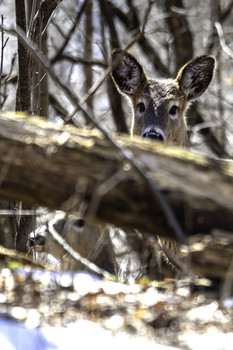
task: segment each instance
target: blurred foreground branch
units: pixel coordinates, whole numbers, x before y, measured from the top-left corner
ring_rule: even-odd
[[[106,140],[98,130],[81,130],[70,125],[62,126],[48,123],[42,118],[29,118],[21,114],[1,113],[0,124],[0,197],[10,200],[21,200],[28,204],[35,204],[71,212],[79,210],[81,204],[87,209],[85,215],[93,221],[99,221],[103,223],[112,223],[129,230],[137,229],[144,233],[156,235],[170,236],[174,235],[160,206],[154,200],[150,189],[127,160],[122,157]],[[231,231],[233,222],[232,214],[233,204],[233,164],[228,161],[220,161],[194,154],[183,149],[166,147],[162,144],[138,138],[132,140],[127,136],[112,137],[124,151],[129,153],[141,169],[161,191],[178,219],[181,226],[187,235],[199,233],[208,233],[217,228],[224,230]]]

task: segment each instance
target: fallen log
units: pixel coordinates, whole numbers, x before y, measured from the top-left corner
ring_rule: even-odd
[[[173,232],[167,221],[162,209],[156,201],[144,179],[136,172],[134,168],[98,130],[84,130],[71,125],[61,126],[48,122],[42,118],[30,117],[23,114],[5,113],[1,112],[0,119],[0,197],[9,200],[20,200],[29,205],[35,205],[72,212],[79,210],[81,203],[86,209],[84,215],[90,220],[105,223],[112,223],[128,230],[137,229],[143,233],[148,233],[152,235],[172,236]],[[152,141],[135,137],[132,141],[127,135],[112,135],[113,140],[130,155],[147,176],[158,188],[171,208],[184,231],[188,235],[199,233],[210,233],[214,229],[231,231],[233,226],[233,165],[231,161],[222,161],[195,154],[187,150],[168,146]]]

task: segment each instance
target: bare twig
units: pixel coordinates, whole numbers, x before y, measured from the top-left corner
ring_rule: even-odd
[[[77,14],[75,19],[73,25],[67,34],[65,39],[62,45],[59,50],[57,50],[56,54],[51,60],[51,62],[52,64],[58,61],[63,53],[69,42],[80,20],[86,8],[87,2],[87,0],[85,0],[82,5],[80,9]]]
[[[25,216],[41,216],[45,214],[45,210],[37,209],[38,210],[25,209],[21,209],[20,211],[20,215]],[[10,216],[15,215],[15,210],[7,209],[1,209],[0,212],[0,216]]]
[[[144,35],[146,26],[148,21],[149,16],[153,5],[154,5],[155,1],[153,0],[148,0],[148,6],[144,16],[144,18],[141,31],[142,35]]]
[[[4,41],[4,31],[5,30],[1,29],[1,54],[0,71],[0,80],[1,82],[3,71],[3,58],[4,50],[6,46],[9,39],[9,37],[7,38],[5,42]],[[1,24],[3,27],[4,19],[4,18],[2,14],[1,16]]]
[[[221,24],[219,22],[215,22],[215,28],[216,28],[219,39],[220,44],[223,50],[229,57],[233,58],[233,52],[227,45],[225,41],[225,40]]]
[[[85,14],[85,39],[84,50],[87,57],[92,57],[93,53],[92,42],[93,32],[92,13],[93,7],[92,0],[88,0],[87,2]],[[84,84],[86,92],[87,90],[88,92],[93,83],[93,72],[92,67],[88,65],[84,65],[83,67],[85,76]],[[88,107],[91,109],[93,108],[93,98],[89,98],[87,102]]]
[[[1,48],[0,65],[0,106],[1,108],[4,104],[7,97],[6,94],[6,80],[4,83],[5,87],[2,93],[1,88],[1,87],[3,84],[2,78],[3,74],[3,66],[4,50],[6,46],[9,39],[9,36],[4,42],[4,31],[5,30],[1,29]],[[2,27],[4,23],[4,18],[2,14],[1,16],[1,23]]]
[[[38,3],[38,8],[34,9],[37,10],[34,16],[31,17],[32,21],[30,24],[33,29],[33,33],[34,37],[35,40],[36,36],[45,34],[48,25],[56,10],[58,5],[62,0],[43,0]],[[38,41],[37,39],[36,42]]]
[[[104,2],[110,4],[107,6],[111,6],[115,17],[121,21],[127,29],[128,31],[132,31],[137,34],[136,35],[138,43],[141,47],[143,51],[147,56],[149,59],[151,63],[155,68],[157,70],[164,76],[169,76],[171,75],[169,70],[166,65],[165,65],[161,59],[159,54],[156,53],[153,47],[149,41],[146,37],[144,32],[139,30],[139,24],[140,22],[137,14],[135,10],[134,15],[134,21],[131,20],[131,9],[129,15],[124,14],[117,6],[107,0]],[[137,36],[138,32],[140,32],[140,41]],[[143,23],[142,25],[142,29],[144,27]]]
[[[73,63],[76,63],[85,65],[89,65],[93,66],[94,65],[99,66],[105,68],[107,68],[107,64],[106,61],[99,59],[91,59],[78,57],[74,57],[70,55],[66,54],[61,54],[59,58],[59,60],[65,60],[69,61]]]
[[[85,104],[88,100],[101,86],[105,80],[110,74],[112,70],[113,66],[109,66],[109,68],[107,68],[99,79],[92,87],[89,91],[87,95],[85,95],[80,101],[80,105]],[[148,8],[146,12],[145,13],[144,19],[142,23],[142,31],[138,32],[134,39],[129,42],[124,49],[126,51],[130,49],[135,43],[140,42],[140,41],[144,36],[144,32],[148,18],[150,12],[154,1],[149,0]],[[72,112],[72,116],[77,112],[79,108],[76,109],[76,110]],[[115,63],[116,66],[118,64],[118,60]],[[120,55],[118,59],[121,59]]]
[[[42,261],[39,261],[33,258],[29,255],[10,249],[8,249],[0,245],[0,255],[7,257],[11,259],[15,259],[24,262],[22,263],[27,263],[31,264],[35,266],[41,267],[47,270],[55,271],[57,270],[56,267]]]

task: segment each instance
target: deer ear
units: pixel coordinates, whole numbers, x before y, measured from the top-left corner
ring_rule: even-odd
[[[203,55],[192,60],[182,67],[178,73],[176,80],[180,89],[186,96],[188,101],[196,98],[203,94],[208,87],[214,75],[215,68],[216,64],[216,61],[214,57],[209,55]]]
[[[143,69],[141,65],[132,54],[119,49],[115,49],[112,53],[112,76],[113,80],[119,91],[125,94],[130,95],[134,94],[146,81],[146,77]]]

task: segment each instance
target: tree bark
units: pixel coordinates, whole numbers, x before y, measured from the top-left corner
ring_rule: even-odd
[[[31,88],[30,84],[29,63],[29,53],[27,49],[18,41],[18,80],[16,98],[16,103],[15,110],[18,111],[31,112]],[[31,217],[21,217],[20,212],[21,207],[27,208],[22,203],[12,202],[8,203],[9,208],[15,211],[15,214],[11,217],[9,217],[9,220],[11,235],[14,231],[14,244],[15,248],[21,251],[26,251],[27,247],[28,234],[32,229],[32,222]],[[25,0],[15,0],[16,20],[17,25],[23,32],[27,33],[27,31]],[[28,231],[25,229],[28,228]]]
[[[170,32],[173,36],[173,43],[176,66],[175,69],[176,72],[187,62],[193,57],[193,41],[192,34],[189,27],[187,20],[184,14],[177,14],[172,9],[176,7],[184,10],[183,4],[182,0],[165,0],[164,5],[164,9],[171,15],[166,18],[166,20]]]
[[[16,97],[16,111],[29,111],[30,109],[31,98],[29,78],[29,72],[28,68],[29,60],[29,55],[27,49],[25,49],[23,45],[18,41],[18,62],[19,68],[18,79],[18,83]],[[16,23],[26,34],[26,22],[25,5],[24,0],[15,0],[16,18]]]
[[[111,78],[112,77],[107,77],[107,91],[114,121],[116,128],[117,132],[128,133],[128,128],[126,122],[126,117],[123,109],[122,102],[122,98],[117,91]],[[121,47],[120,42],[118,37],[118,33],[113,20],[114,14],[111,7],[108,2],[104,2],[100,0],[99,1],[102,17],[101,21],[102,31],[102,46],[107,54],[105,27],[106,23],[109,30],[110,38],[111,50]]]
[[[155,201],[145,181],[123,157],[101,134],[98,130],[81,130],[71,125],[61,126],[49,123],[41,118],[27,117],[21,114],[1,113],[0,118],[0,197],[9,200],[20,200],[30,205],[34,204],[69,211],[77,210],[83,202],[87,208],[86,217],[94,221],[100,221],[104,223],[111,223],[130,230],[137,229],[144,233],[171,237],[173,233],[167,222],[163,211]],[[194,154],[187,150],[171,147],[149,140],[145,140],[136,137],[133,141],[125,134],[112,137],[118,145],[126,150],[160,190],[174,212],[184,231],[188,235],[199,233],[208,233],[217,228],[224,230],[231,231],[233,226],[233,166],[231,161],[221,161]]]

